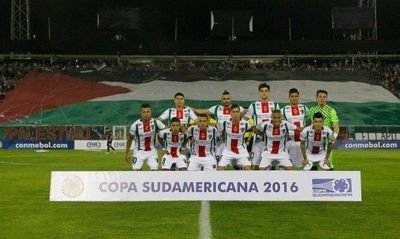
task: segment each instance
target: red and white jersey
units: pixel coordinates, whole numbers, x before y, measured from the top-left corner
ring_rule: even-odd
[[[306,123],[306,117],[308,110],[307,106],[306,106],[302,104],[299,104],[295,106],[291,105],[287,105],[283,108],[281,110],[283,117],[283,119],[299,127],[305,127]],[[289,135],[294,141],[299,142],[300,140],[300,132],[296,131],[290,131]]]
[[[229,105],[229,107],[225,107],[221,105],[217,105],[210,107],[208,110],[215,118],[218,123],[221,122],[230,121],[231,117],[231,109]],[[241,108],[240,106],[240,112],[244,111],[243,110],[242,106]]]
[[[278,127],[274,127],[272,123],[266,122],[261,123],[257,125],[257,129],[262,132],[263,132],[265,145],[266,147],[265,149],[272,154],[277,154],[283,151],[286,151],[286,143],[288,139],[289,135],[289,131],[297,129],[296,125],[286,121],[282,121],[280,125]]]
[[[154,149],[155,149],[156,137],[155,137],[157,132],[165,128],[164,124],[158,120],[151,118],[149,122],[144,122],[143,123],[141,119],[135,121],[131,126],[129,132],[134,138],[135,144],[135,149],[138,150],[150,151]]]
[[[219,134],[218,130],[214,127],[210,126],[209,125],[207,129],[203,130],[202,131],[198,125],[193,125],[188,128],[186,132],[188,136],[188,137],[192,137],[191,153],[196,156],[199,157],[206,157],[211,155],[215,155],[215,152],[216,140],[219,136]]]
[[[255,101],[257,102],[254,102],[250,105],[246,114],[246,117],[251,118],[253,118],[255,126],[261,123],[262,122],[270,122],[272,117],[272,111],[276,109],[280,109],[278,104],[273,102],[274,101],[268,101],[267,103],[263,103],[259,101]]]
[[[304,141],[306,146],[306,150],[313,154],[317,154],[321,152],[322,151],[326,151],[328,143],[332,143],[335,142],[335,139],[333,131],[329,128],[323,125],[323,129],[319,132],[314,131],[312,124],[302,130],[301,135],[301,141]]]
[[[218,123],[218,129],[223,137],[224,139],[225,148],[237,154],[247,152],[247,149],[245,143],[244,136],[247,130],[251,129],[251,125],[247,122],[248,121],[242,120],[238,123],[233,123],[231,120],[223,122]]]
[[[172,118],[176,117],[180,119],[181,123],[181,125],[187,125],[189,124],[191,120],[195,120],[197,119],[197,115],[195,114],[191,108],[187,107],[184,108],[179,110],[175,108],[170,108],[164,111],[159,117],[162,121],[167,120],[168,120],[168,124]]]
[[[182,147],[182,145],[187,138],[187,134],[180,132],[176,134],[172,134],[171,129],[165,129],[159,132],[159,137],[164,140],[165,144],[165,147],[169,154],[173,157],[177,157],[180,155],[180,151]]]

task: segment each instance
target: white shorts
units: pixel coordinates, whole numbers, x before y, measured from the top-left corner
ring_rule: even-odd
[[[177,167],[177,168],[181,169],[182,168],[187,168],[186,157],[186,156],[181,154],[177,157],[173,157],[173,156],[169,154],[165,154],[162,158],[162,169],[171,169],[172,165],[175,163]]]
[[[157,150],[155,149],[150,150],[152,151],[146,151],[142,150],[136,151],[133,152],[132,163],[132,169],[136,170],[141,169],[145,160],[147,160],[147,164],[151,170],[157,170],[158,168],[158,157]]]
[[[254,141],[254,143],[252,147],[252,151],[251,164],[257,166],[259,165],[261,160],[261,156],[263,152],[265,147],[265,143],[262,141],[256,140],[258,141]]]
[[[292,162],[290,161],[290,157],[288,153],[284,151],[277,154],[271,154],[270,152],[266,151],[265,150],[262,154],[262,158],[260,163],[259,166],[261,168],[265,168],[270,167],[272,166],[274,161],[277,161],[279,166],[289,167],[293,166]]]
[[[216,163],[216,158],[213,156],[212,155],[204,157],[199,157],[194,155],[190,158],[189,163],[187,170],[190,171],[201,171],[202,167],[204,171],[215,171],[217,162]]]
[[[304,166],[303,170],[307,170],[305,171],[311,170],[312,166],[316,163],[318,163],[321,168],[325,170],[329,170],[330,169],[329,165],[326,165],[325,162],[326,153],[327,152],[323,151],[317,154],[313,154],[307,151],[306,151],[308,162],[309,163],[305,166]]]
[[[292,140],[286,142],[286,148],[287,149],[290,156],[290,160],[291,160],[294,166],[298,167],[302,167],[303,157],[300,146],[300,142],[296,142]]]
[[[251,163],[250,159],[249,154],[246,150],[242,150],[237,154],[225,148],[222,153],[222,157],[218,165],[219,166],[225,167],[231,165],[236,165],[244,167],[245,166],[251,166]]]

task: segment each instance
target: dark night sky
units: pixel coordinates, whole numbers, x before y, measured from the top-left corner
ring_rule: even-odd
[[[172,1],[160,0],[118,1],[100,0],[96,1],[84,0],[31,0],[31,10],[32,34],[36,34],[40,40],[47,37],[47,18],[51,16],[52,28],[52,38],[60,41],[70,39],[108,37],[107,33],[102,32],[96,29],[96,14],[99,9],[104,8],[129,7],[141,7],[141,22],[142,28],[141,32],[129,32],[133,35],[139,35],[144,38],[158,40],[172,40],[174,35],[174,17],[179,16],[179,38],[187,40],[199,40],[206,39],[209,34],[209,10],[214,9],[248,9],[253,11],[255,17],[254,24],[255,29],[254,38],[259,39],[284,40],[288,39],[288,16],[292,17],[292,38],[295,39],[328,40],[332,39],[331,20],[331,7],[356,6],[357,0],[250,0],[212,1],[208,0],[202,1],[184,1],[180,0]],[[400,1],[390,0],[377,0],[378,8],[378,39],[400,39]],[[0,0],[0,40],[9,39],[10,17],[10,0]]]

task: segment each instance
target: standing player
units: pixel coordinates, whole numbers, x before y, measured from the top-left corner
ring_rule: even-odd
[[[311,123],[313,115],[317,112],[321,112],[324,118],[324,125],[333,130],[335,139],[336,139],[339,133],[339,119],[337,115],[336,110],[332,107],[328,105],[327,106],[328,92],[325,90],[321,90],[321,89],[317,91],[316,95],[317,105],[310,108],[310,109],[307,115],[307,122]],[[329,158],[331,164],[331,168],[333,171],[334,166],[333,157],[330,153]],[[313,168],[314,171],[317,168]]]
[[[322,170],[330,170],[329,163],[329,159],[328,159],[332,149],[332,145],[335,141],[335,137],[333,135],[333,131],[329,128],[323,125],[324,120],[321,112],[318,112],[313,115],[313,121],[311,125],[303,129],[301,133],[301,150],[304,158],[303,165],[304,166],[303,170],[310,170],[316,162]]]
[[[231,118],[231,111],[232,101],[231,94],[227,91],[226,90],[222,93],[221,100],[221,104],[212,106],[208,109],[193,109],[195,113],[202,114],[211,114],[215,119],[218,123],[226,121],[229,121]],[[240,112],[243,112],[243,108],[239,106],[240,108]]]
[[[282,121],[282,116],[280,110],[277,109],[272,111],[272,122],[262,122],[257,126],[257,130],[263,134],[265,139],[265,144],[266,148],[262,154],[262,158],[259,167],[262,170],[269,170],[273,165],[274,161],[278,162],[279,167],[288,170],[292,169],[292,164],[288,153],[286,148],[286,144],[289,135],[289,131],[300,130],[297,126],[291,123],[286,121]]]
[[[110,151],[110,147],[113,151],[115,155],[116,153],[115,149],[112,145],[113,137],[113,135],[111,130],[108,130],[107,135],[107,153],[111,152]]]
[[[218,131],[215,127],[209,126],[209,120],[208,115],[204,114],[200,114],[198,120],[198,125],[194,125],[189,127],[187,131],[188,137],[190,137],[192,141],[192,150],[190,160],[189,159],[188,171],[199,171],[203,168],[204,171],[212,171],[216,169],[216,165],[215,148],[216,140],[219,135]]]
[[[279,109],[279,105],[269,100],[270,86],[265,83],[261,83],[258,88],[260,100],[252,103],[249,107],[246,114],[243,118],[246,120],[252,118],[256,126],[263,122],[271,122],[271,116],[273,110]],[[263,138],[258,135],[254,135],[253,139],[252,152],[252,165],[253,169],[258,169],[259,164],[261,159],[261,155],[264,148]]]
[[[174,99],[175,106],[174,108],[170,108],[166,110],[157,118],[158,120],[163,121],[167,120],[169,125],[170,124],[173,117],[177,117],[181,121],[181,125],[184,131],[188,126],[191,122],[191,120],[196,120],[197,118],[196,114],[193,111],[190,107],[185,107],[185,98],[183,94],[179,92],[175,94]]]
[[[191,121],[193,121],[197,120],[197,116],[194,112],[190,107],[185,107],[185,97],[183,93],[179,92],[174,95],[174,102],[175,106],[174,108],[170,108],[164,111],[157,119],[161,121],[163,121],[167,120],[169,125],[170,123],[172,118],[175,117],[179,118],[181,123],[181,131],[185,133],[187,129],[191,123]],[[188,144],[186,147],[186,151],[187,157],[190,157],[190,148]]]
[[[159,134],[160,141],[164,146],[163,150],[162,163],[162,170],[170,170],[174,163],[179,170],[186,170],[187,166],[187,161],[185,153],[185,147],[187,139],[187,134],[180,131],[181,124],[179,118],[173,117],[171,120],[170,128],[160,131]]]
[[[224,148],[222,152],[222,157],[218,165],[218,170],[224,170],[226,166],[232,165],[232,160],[237,160],[236,164],[240,166],[245,170],[251,170],[251,163],[248,151],[247,151],[244,139],[245,132],[252,130],[251,125],[247,122],[241,119],[241,113],[239,105],[233,104],[231,107],[231,120],[221,122],[218,124],[218,128],[224,139]]]
[[[165,128],[164,124],[158,120],[152,118],[151,108],[149,104],[143,104],[141,107],[140,118],[133,123],[130,128],[127,141],[125,158],[127,162],[130,162],[130,150],[133,140],[135,141],[135,145],[132,160],[132,167],[134,171],[141,170],[143,164],[146,159],[147,163],[151,170],[158,170],[158,156],[157,151],[155,146],[156,140],[156,134],[161,130]]]
[[[299,103],[299,91],[295,88],[289,89],[289,99],[290,105],[286,105],[285,107],[281,109],[283,117],[283,120],[287,121],[299,127],[304,128],[306,124],[306,117],[308,110],[307,106]],[[300,149],[300,131],[290,131],[289,133],[290,139],[287,143],[287,147],[290,158],[294,166],[301,167],[303,159],[302,153]]]
[[[222,123],[231,119],[231,113],[232,99],[231,94],[227,91],[226,90],[222,93],[221,100],[221,104],[219,105],[215,105],[211,107],[208,109],[193,109],[195,113],[200,114],[211,114],[215,119],[217,123],[217,124]],[[223,149],[224,149],[224,144],[221,139],[217,143],[216,149],[216,153],[217,161],[221,158]],[[240,107],[239,109],[241,113],[245,110],[243,108],[239,106]]]

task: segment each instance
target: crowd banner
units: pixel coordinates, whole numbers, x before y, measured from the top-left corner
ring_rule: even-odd
[[[391,149],[400,149],[400,140],[339,140],[336,144],[336,148],[340,150],[363,150],[382,149],[386,149],[384,150]]]
[[[104,127],[100,126],[89,127],[87,126],[19,126],[15,127],[8,127],[4,128],[4,140],[22,140],[45,141],[59,141],[88,140],[90,139],[97,140],[101,139],[105,137],[104,131]]]
[[[75,144],[75,150],[103,150],[107,149],[107,141],[105,140],[75,140],[74,146]],[[112,146],[117,150],[125,150],[126,148],[126,140],[113,140],[112,142]],[[131,148],[133,148],[134,144],[133,143]]]
[[[90,172],[78,171],[53,171],[51,175],[50,196],[50,201],[176,201],[199,200],[230,201],[361,201],[361,179],[359,171],[227,171],[143,171],[94,171]]]
[[[74,141],[51,141],[43,140],[39,141],[25,140],[3,140],[1,144],[3,149],[27,149],[32,150],[43,149],[47,150],[54,149],[74,149]]]

